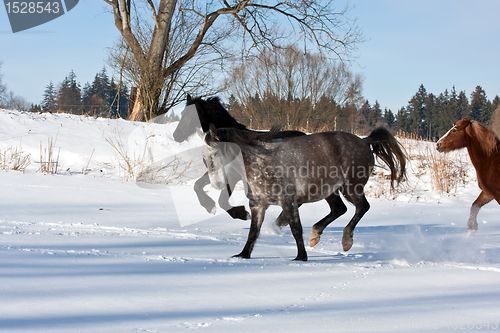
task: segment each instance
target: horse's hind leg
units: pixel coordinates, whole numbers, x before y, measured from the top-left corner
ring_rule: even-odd
[[[355,213],[354,215],[348,224],[344,229],[343,234],[342,241],[343,251],[349,251],[353,244],[353,232],[356,226],[359,221],[369,209],[370,206],[364,194],[365,193],[356,193],[356,191],[363,191],[355,186],[346,188],[342,192],[346,199],[355,205]]]
[[[331,211],[327,216],[320,221],[321,222],[322,221],[331,215],[336,215],[331,221],[325,224],[325,227],[334,220],[345,213],[345,211],[337,216],[338,212],[334,211],[339,207],[343,205],[345,206],[342,201],[340,204],[335,203],[338,196],[338,193],[333,193],[328,197],[324,199],[328,202],[329,206],[330,204]],[[284,227],[288,225],[288,221],[284,216],[283,211],[278,217],[275,222],[275,226],[276,225],[280,228]],[[299,207],[301,206],[300,204]],[[318,240],[319,242],[319,237]],[[310,245],[313,246],[315,245]]]
[[[309,236],[310,246],[312,247],[316,245],[319,241],[321,235],[326,227],[332,222],[339,217],[347,212],[347,207],[343,202],[338,192],[331,194],[331,195],[325,199],[328,203],[331,209],[330,213],[318,222],[313,225],[311,232]]]
[[[264,219],[265,213],[268,207],[264,205],[257,206],[251,200],[250,204],[251,214],[251,223],[247,241],[245,245],[243,250],[238,254],[232,257],[239,257],[249,259],[257,239],[259,236],[262,223]]]
[[[283,212],[283,218],[289,221],[289,224],[293,235],[296,242],[298,252],[296,258],[293,260],[307,261],[307,251],[306,253],[303,237],[303,231],[298,210],[299,206],[293,197],[285,197],[281,205]]]
[[[482,191],[478,197],[473,203],[470,210],[470,215],[467,226],[468,228],[468,234],[470,235],[477,231],[478,227],[477,220],[476,221],[477,215],[481,207],[493,200],[493,197],[486,193],[487,192]]]

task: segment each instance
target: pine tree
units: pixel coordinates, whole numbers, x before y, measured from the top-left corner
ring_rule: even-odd
[[[457,101],[456,121],[464,118],[470,116],[470,107],[468,99],[466,94],[465,91],[461,91],[458,96]]]
[[[403,107],[398,111],[397,115],[396,120],[397,129],[406,132],[410,132],[410,128],[409,124],[410,122],[410,118],[408,110],[404,107]]]
[[[394,113],[389,109],[385,108],[384,113],[383,119],[389,128],[394,128],[394,127],[396,124],[396,119]]]
[[[455,86],[453,86],[449,100],[444,114],[441,120],[441,125],[445,127],[448,126],[449,128],[449,122],[452,121],[456,121],[460,119],[459,107],[458,100],[458,96],[456,91]]]
[[[381,107],[377,99],[373,107],[370,119],[370,125],[373,127],[377,126],[377,124],[382,118],[382,112]]]
[[[485,92],[481,86],[477,86],[474,92],[471,94],[470,113],[471,118],[480,122],[486,125],[489,120],[491,116],[491,111],[489,106],[488,108],[488,101]]]
[[[426,112],[425,104],[427,93],[423,85],[420,85],[418,92],[413,96],[409,103],[407,107],[408,117],[408,132],[413,133],[423,136],[426,134],[423,124],[425,118]]]
[[[439,127],[440,120],[439,119],[441,112],[442,114],[443,109],[447,102],[448,97],[447,96],[448,94],[446,90],[445,94],[440,94],[440,98],[431,93],[427,95],[424,101],[425,105],[425,112],[422,120],[421,135],[426,138],[432,140],[437,134],[437,130]]]
[[[46,112],[50,112],[57,111],[55,108],[56,102],[56,95],[55,88],[52,82],[51,80],[49,84],[46,88],[43,96],[43,100],[41,103],[41,107],[42,111]]]
[[[121,86],[115,83],[113,77],[109,83],[107,104],[110,111],[108,116],[111,118],[127,118],[129,99],[129,95],[127,87],[122,82]]]
[[[76,80],[76,76],[73,70],[71,70],[70,74],[65,78],[61,84],[57,94],[56,105],[58,110],[75,114],[79,114],[83,111],[81,105],[81,91],[79,83]]]
[[[500,106],[500,98],[497,94],[497,97],[496,95],[492,102],[492,107],[490,108],[494,111],[493,112]]]
[[[357,129],[361,131],[362,133],[367,132],[368,132],[371,125],[370,122],[372,112],[372,108],[368,100],[365,100],[365,101],[359,110],[358,122]]]
[[[85,114],[90,114],[92,113],[91,102],[93,93],[91,85],[87,82],[86,82],[82,90],[82,107],[84,111]]]

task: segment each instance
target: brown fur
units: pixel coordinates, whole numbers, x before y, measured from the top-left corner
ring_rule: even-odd
[[[476,170],[478,185],[482,191],[478,198],[472,204],[470,216],[468,224],[468,231],[471,233],[477,230],[477,224],[476,217],[479,210],[483,205],[494,199],[500,204],[500,150],[498,149],[500,141],[492,131],[486,128],[479,123],[468,118],[465,118],[458,121],[450,131],[437,142],[437,147],[438,151],[446,153],[458,149],[466,147],[468,151],[471,161]]]
[[[476,121],[470,120],[470,126],[466,126],[466,131],[469,136],[475,138],[479,143],[482,149],[486,156],[490,157],[493,153],[498,152],[499,139],[497,137],[494,132],[486,128]]]

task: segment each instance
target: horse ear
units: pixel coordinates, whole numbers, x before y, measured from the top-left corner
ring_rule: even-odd
[[[192,98],[190,94],[188,92],[187,97],[186,99],[188,104],[189,103],[192,101]]]
[[[216,127],[211,123],[209,125],[209,135],[213,138],[218,141],[219,139],[219,138]]]

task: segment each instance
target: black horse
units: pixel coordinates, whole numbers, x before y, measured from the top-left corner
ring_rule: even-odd
[[[204,132],[208,132],[210,123],[216,128],[231,128],[246,131],[244,132],[258,139],[263,132],[250,130],[244,125],[237,122],[222,105],[218,97],[212,97],[205,100],[200,97],[192,98],[188,93],[186,106],[181,115],[181,119],[173,135],[175,141],[180,142],[184,141],[201,127]],[[246,220],[250,218],[250,214],[246,210],[244,206],[231,206],[228,201],[233,189],[235,185],[241,178],[233,178],[221,191],[218,201],[220,207],[226,211],[229,215],[235,219],[239,219]],[[194,189],[200,203],[208,212],[214,214],[216,209],[214,200],[207,195],[203,190],[206,185],[211,184],[207,173],[206,173],[195,182]],[[299,136],[305,135],[305,133],[298,131],[278,131],[275,135],[275,139]],[[288,223],[278,217],[278,225],[283,226]]]
[[[196,132],[198,128],[202,128],[203,132],[208,132],[209,128],[209,124],[211,124],[217,128],[231,128],[243,130],[247,130],[246,126],[236,121],[224,107],[218,97],[211,97],[205,100],[200,97],[192,98],[188,93],[185,108],[181,114],[181,119],[173,135],[175,142],[183,142],[190,136]]]
[[[326,132],[291,138],[284,140],[276,140],[277,130],[273,130],[256,140],[243,131],[234,129],[218,129],[211,127],[205,138],[206,147],[204,154],[212,186],[222,189],[227,183],[228,175],[238,172],[248,185],[247,196],[250,200],[251,216],[251,225],[247,241],[241,253],[236,257],[249,258],[259,234],[266,209],[271,205],[278,205],[282,207],[283,218],[288,221],[298,249],[296,260],[307,260],[298,209],[301,204],[327,199],[332,209],[330,213],[313,226],[309,238],[311,247],[317,244],[324,229],[334,220],[345,213],[347,209],[340,197],[340,193],[356,207],[355,214],[344,229],[342,243],[344,251],[348,251],[352,246],[354,228],[370,206],[364,194],[364,187],[370,176],[374,165],[374,155],[381,159],[391,170],[391,185],[404,179],[405,175],[406,156],[398,141],[385,128],[377,128],[367,137],[362,139],[352,134],[343,132]],[[243,167],[227,170],[227,159],[232,159],[241,152]]]

